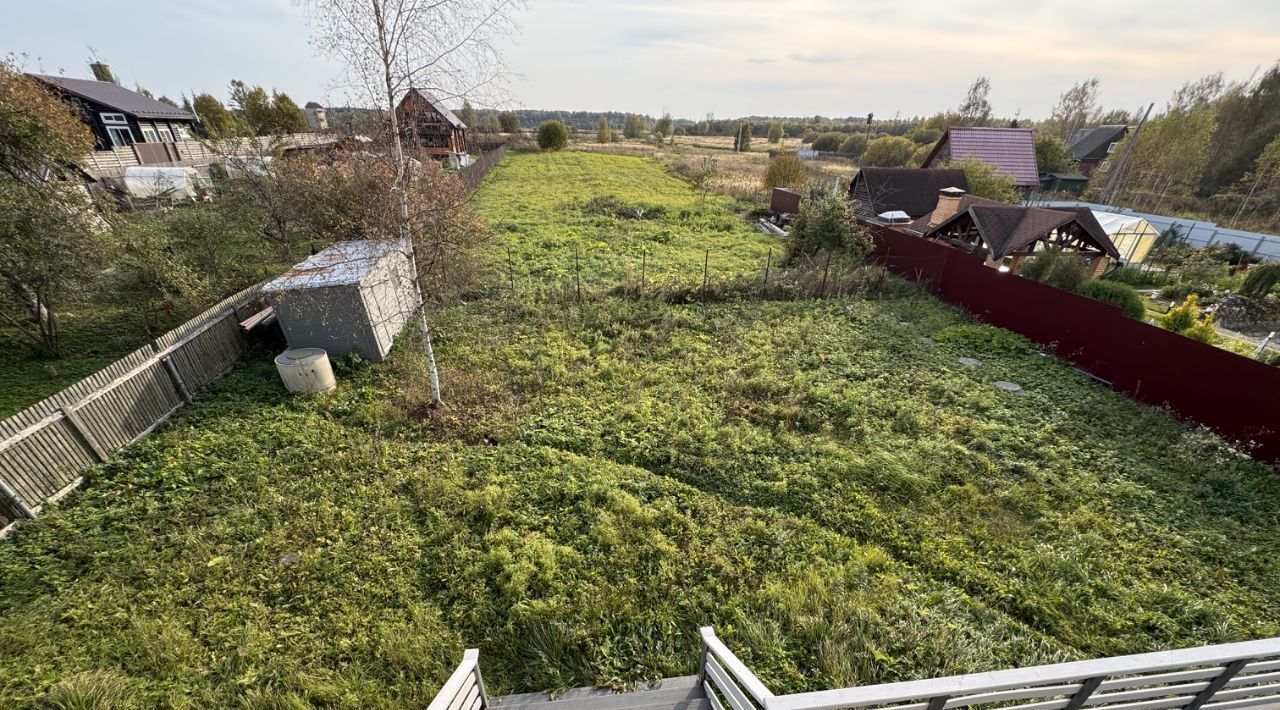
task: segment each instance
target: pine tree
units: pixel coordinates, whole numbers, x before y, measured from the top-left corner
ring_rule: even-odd
[[[467,127],[472,129],[477,128],[477,122],[475,109],[468,101],[464,100],[462,107],[458,111],[457,116]]]
[[[271,113],[272,117],[270,129],[273,134],[305,133],[310,129],[304,111],[284,92],[272,91]]]
[[[235,117],[218,99],[207,93],[202,93],[195,97],[192,104],[194,110],[206,134],[212,138],[221,138],[233,136],[238,131]]]

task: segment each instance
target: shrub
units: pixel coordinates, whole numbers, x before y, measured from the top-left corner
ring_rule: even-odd
[[[1159,326],[1178,333],[1183,333],[1195,325],[1199,314],[1198,301],[1198,296],[1192,293],[1179,305],[1171,309],[1158,319]]]
[[[540,125],[537,134],[537,143],[540,149],[545,150],[557,151],[565,148],[568,142],[568,131],[564,124],[557,120],[549,120]]]
[[[1164,299],[1172,301],[1181,301],[1190,295],[1195,295],[1206,297],[1212,295],[1212,289],[1204,285],[1189,283],[1175,283],[1166,285],[1159,290],[1159,296]]]
[[[781,122],[775,122],[770,125],[767,135],[767,139],[769,143],[776,144],[780,142],[784,134]]]
[[[871,141],[862,157],[862,164],[867,166],[880,167],[899,167],[908,165],[916,151],[917,147],[915,143],[905,138],[894,136],[882,136]]]
[[[1164,273],[1156,271],[1148,271],[1133,267],[1126,266],[1110,271],[1101,278],[1105,280],[1126,284],[1135,288],[1153,288],[1163,286],[1167,281],[1167,277]]]
[[[864,133],[853,133],[843,140],[839,148],[840,153],[851,155],[860,155],[865,152],[867,145],[867,139]]]
[[[813,128],[809,128],[804,131],[801,137],[802,144],[811,144],[815,140],[816,140],[819,134]]]
[[[807,175],[802,161],[797,156],[784,154],[770,162],[763,179],[764,188],[769,191],[775,187],[802,188],[806,183]]]
[[[1249,298],[1260,299],[1268,295],[1280,281],[1280,263],[1270,263],[1254,267],[1248,270],[1239,291],[1240,294]]]
[[[1216,338],[1216,329],[1213,323],[1214,317],[1211,313],[1202,317],[1182,333],[1185,336],[1207,344],[1212,344]]]
[[[1032,353],[1036,347],[1026,338],[1010,331],[986,324],[953,325],[934,333],[934,340],[988,353]]]
[[[839,132],[827,132],[817,136],[812,142],[811,149],[819,151],[828,151],[833,152],[839,150],[847,135]]]
[[[941,137],[942,131],[933,128],[921,127],[910,132],[907,137],[915,143],[925,146],[931,146]]]
[[[1083,296],[1119,307],[1127,317],[1143,320],[1145,316],[1145,307],[1143,301],[1134,288],[1126,284],[1114,281],[1092,280],[1083,284],[1078,291]]]
[[[855,222],[850,204],[842,195],[830,193],[812,196],[802,202],[799,212],[792,225],[787,260],[791,262],[801,255],[810,255],[822,250],[843,250],[859,256],[865,256],[871,249],[870,235]]]
[[[1057,249],[1049,249],[1033,256],[1020,270],[1020,275],[1060,289],[1072,291],[1078,290],[1085,277],[1085,266],[1077,255]]]

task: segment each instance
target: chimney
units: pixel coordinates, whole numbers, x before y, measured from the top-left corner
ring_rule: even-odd
[[[967,193],[958,187],[948,187],[940,190],[936,206],[929,220],[929,227],[935,226],[959,212],[961,198]]]

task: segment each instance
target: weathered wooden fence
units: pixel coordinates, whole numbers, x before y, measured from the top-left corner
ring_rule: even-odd
[[[227,371],[244,352],[248,344],[237,323],[247,314],[238,312],[260,298],[260,283],[225,299],[179,327],[85,379],[0,422],[0,515],[11,520],[36,517],[46,502],[60,498],[81,483],[83,471],[145,435],[192,399],[194,393]]]
[[[478,187],[490,170],[505,157],[508,145],[504,143],[486,153],[473,164],[463,169],[458,173],[466,188],[467,193],[471,193]]]

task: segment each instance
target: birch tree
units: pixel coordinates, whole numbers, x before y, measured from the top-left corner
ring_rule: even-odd
[[[500,93],[507,71],[501,45],[515,30],[514,15],[524,4],[523,0],[294,0],[306,9],[313,34],[312,43],[318,51],[344,63],[346,86],[386,115],[391,173],[389,191],[399,210],[394,236],[403,241],[422,290],[425,275],[438,265],[431,262],[446,253],[442,245],[432,243],[432,231],[416,228],[412,211],[423,206],[410,204],[414,175],[396,108],[410,88],[424,89],[445,102],[465,98],[488,104]],[[428,319],[425,306],[420,314],[422,346],[427,360],[434,405],[442,402]]]

